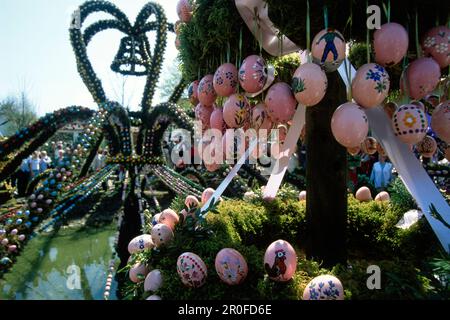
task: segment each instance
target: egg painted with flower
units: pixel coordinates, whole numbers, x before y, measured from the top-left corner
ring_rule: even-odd
[[[438,105],[434,110],[432,115],[431,122],[431,127],[438,137],[446,142],[450,145],[450,100],[447,100]]]
[[[177,272],[183,284],[189,287],[196,288],[203,286],[205,284],[207,276],[207,268],[204,262],[199,256],[194,253],[190,252],[185,252],[180,255],[177,260]]]
[[[292,89],[296,99],[298,102],[305,106],[313,106],[317,104],[322,100],[325,95],[327,88],[328,83],[326,75],[322,69],[317,64],[311,63],[306,63],[299,66],[295,72],[293,76],[292,85]]]
[[[263,103],[259,103],[251,109],[251,126],[256,130],[269,130],[272,128],[273,124],[269,116],[268,115],[266,108],[267,108],[265,104]],[[268,136],[268,131],[267,134]]]
[[[188,90],[188,97],[191,104],[195,106],[199,103],[198,96],[198,86],[199,82],[200,81],[196,80],[189,85]]]
[[[415,105],[411,104],[407,104],[399,107],[395,112],[392,119],[392,125],[394,130],[394,134],[403,142],[409,144],[415,144],[421,141],[425,137],[428,126],[428,121],[423,110],[419,107]]]
[[[266,250],[264,257],[264,266],[267,273],[270,279],[281,282],[289,281],[293,276],[296,270],[297,264],[297,256],[294,249],[287,241],[282,240],[278,240],[269,245],[269,246]]]
[[[199,102],[206,106],[212,106],[212,105],[215,101],[217,97],[217,95],[215,91],[213,86],[213,82],[214,76],[210,74],[205,76],[200,80],[198,87],[198,98]]]
[[[446,26],[438,26],[428,31],[424,37],[422,45],[425,54],[432,56],[435,61],[439,64],[440,68],[446,68],[450,63],[450,49],[449,51],[450,43],[450,29]]]
[[[225,102],[223,108],[223,118],[226,124],[230,128],[238,128],[243,127],[245,123],[249,121],[250,111],[250,106],[247,99],[244,95],[240,94],[232,94]]]
[[[437,149],[437,145],[436,141],[433,137],[426,135],[423,140],[416,144],[417,151],[424,157],[430,158],[433,156]]]
[[[217,253],[215,260],[215,268],[218,275],[220,279],[224,282],[229,285],[237,285],[243,282],[246,277],[248,272],[248,268],[247,263],[245,259],[237,250],[230,248],[224,248]]]
[[[230,63],[226,63],[219,66],[214,75],[214,81],[213,83],[215,92],[222,97],[227,97],[236,92],[237,88],[238,80],[238,72],[236,66]]]
[[[251,55],[244,59],[241,66],[239,70],[239,81],[241,86],[246,92],[251,93],[256,93],[263,90],[268,78],[267,67],[265,60],[261,57],[256,55]]]
[[[352,82],[352,95],[357,104],[365,108],[372,108],[382,103],[388,94],[390,85],[388,73],[382,66],[372,63],[363,65],[359,68]]]
[[[316,277],[310,281],[304,290],[303,295],[303,300],[344,300],[344,290],[342,284],[339,279],[334,276],[330,275],[323,275]]]

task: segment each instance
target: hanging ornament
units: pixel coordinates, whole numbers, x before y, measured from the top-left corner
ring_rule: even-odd
[[[409,42],[409,37],[407,32],[403,26],[394,22],[382,24],[381,29],[377,29],[374,33],[374,41],[375,61],[379,64],[385,67],[392,66],[400,62],[407,53]]]
[[[210,74],[205,76],[204,76],[199,83],[198,88],[198,101],[206,106],[211,106],[215,101],[217,97],[217,95],[215,91],[214,92],[213,81],[214,76]]]
[[[225,97],[229,96],[237,91],[238,75],[237,77],[238,72],[234,64],[229,63],[225,63],[220,66],[216,71],[214,75],[214,84],[213,82],[214,89],[219,96]]]
[[[213,107],[207,106],[201,103],[199,103],[195,109],[195,116],[197,120],[201,121],[203,130],[209,129],[210,127],[210,121],[211,115],[213,111]]]
[[[188,97],[191,104],[195,106],[199,103],[198,96],[198,88],[199,80],[195,80],[189,85],[188,90]]]
[[[250,111],[250,106],[247,99],[244,95],[240,94],[232,94],[225,102],[223,108],[223,117],[225,122],[229,128],[238,128],[243,127],[245,123],[249,121]]]
[[[431,123],[431,127],[438,137],[443,140],[448,144],[450,144],[450,100],[447,100],[438,105],[434,110],[432,116]]]
[[[409,144],[415,144],[421,141],[425,137],[428,124],[425,114],[418,106],[410,104],[406,104],[398,108],[394,114],[392,119],[392,123],[395,135],[403,142]]]
[[[361,107],[348,101],[347,103],[343,104],[336,109],[331,120],[331,130],[336,140],[342,145],[347,148],[359,147],[366,137],[369,129],[367,116]]]
[[[433,137],[426,135],[423,140],[416,144],[417,151],[424,157],[429,158],[433,156],[437,149],[437,145],[436,141]]]
[[[192,18],[193,12],[192,14],[193,9],[189,1],[190,0],[179,0],[176,8],[178,16],[181,21],[186,23],[190,21]]]
[[[346,55],[345,53],[346,47],[345,40],[341,33],[336,30],[332,28],[328,28],[319,32],[314,38],[312,44],[312,52],[313,62],[319,65],[327,72],[332,72],[337,70],[344,60]]]
[[[371,108],[381,104],[388,95],[390,82],[389,81],[389,75],[383,67],[377,64],[371,63],[363,65],[359,68],[352,82],[352,95],[357,104],[365,108]]]
[[[294,93],[296,100],[300,103],[305,106],[313,106],[317,104],[322,100],[325,95],[327,88],[328,83],[326,75],[322,69],[316,64],[312,63],[306,63],[299,66],[296,70],[293,77],[292,84],[292,89]]]
[[[404,71],[400,80],[400,87],[402,92],[404,92],[405,81],[407,86],[407,91],[410,97],[417,100],[421,99],[432,92],[435,88],[439,82],[441,74],[439,65],[434,59],[423,57],[425,58],[420,58],[412,62],[405,71]],[[406,76],[406,79],[403,78]]]
[[[246,92],[251,93],[255,93],[259,92],[264,89],[265,86],[268,79],[268,68],[265,61],[262,57],[255,55],[251,55],[244,59],[241,66],[239,70],[239,81],[241,86]]]
[[[211,129],[215,129],[221,131],[219,132],[223,132],[226,130],[226,126],[225,122],[223,118],[223,109],[219,107],[215,106],[212,113],[211,112],[210,121],[210,125]]]
[[[202,194],[201,199],[202,204],[205,204],[211,197],[214,193],[216,191],[212,188],[208,188],[204,190]]]
[[[267,109],[266,105],[262,102],[261,102],[251,109],[251,127],[258,131],[261,130],[269,130],[271,129],[273,125],[271,120],[269,116],[268,117]]]
[[[290,86],[283,82],[278,82],[271,86],[266,95],[265,102],[267,109],[268,114],[271,120],[276,123],[289,121],[293,118],[296,108],[297,103],[293,94]]]
[[[372,155],[376,153],[377,151],[377,144],[378,144],[375,138],[371,137],[367,137],[361,144],[361,149],[365,154]]]
[[[445,68],[450,65],[450,53],[449,49],[450,43],[450,29],[446,26],[439,26],[430,30],[425,34],[422,46],[425,54],[430,55],[435,59],[441,68]]]

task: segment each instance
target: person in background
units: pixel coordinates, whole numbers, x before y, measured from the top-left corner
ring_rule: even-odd
[[[54,161],[56,167],[57,166],[64,166],[65,163],[64,152],[62,149],[60,149],[57,155],[57,156]]]
[[[61,151],[64,153],[63,145],[58,143],[56,146],[55,153],[54,152],[54,157],[55,159],[59,158],[59,155]]]
[[[26,191],[30,177],[30,165],[31,155],[29,158],[23,159],[20,167],[18,172],[17,181],[17,186],[18,196],[21,197],[25,196]]]
[[[39,174],[40,172],[40,157],[39,159],[40,154],[39,151],[34,151],[30,160],[29,163],[31,175],[33,178]]]
[[[393,167],[391,163],[386,161],[386,157],[379,154],[379,160],[373,166],[370,178],[370,181],[374,186],[377,190],[377,192],[384,191],[393,178],[393,174],[392,173]]]
[[[46,151],[42,151],[40,155],[40,172],[44,172],[46,170],[51,166],[52,160],[49,156],[48,156]]]

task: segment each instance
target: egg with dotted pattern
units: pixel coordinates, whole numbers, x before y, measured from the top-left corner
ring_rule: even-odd
[[[196,288],[203,286],[205,284],[207,276],[207,268],[204,262],[199,256],[194,253],[190,252],[186,252],[181,254],[178,258],[177,263],[177,271],[183,284],[189,287]]]
[[[151,233],[151,237],[154,244],[158,247],[164,246],[172,240],[174,236],[172,229],[168,226],[164,224],[160,223],[158,223],[152,228]]]

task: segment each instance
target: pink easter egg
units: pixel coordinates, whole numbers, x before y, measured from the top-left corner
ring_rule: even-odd
[[[195,80],[189,85],[188,90],[188,97],[191,104],[195,106],[199,103],[198,96],[198,88],[199,80]]]
[[[200,103],[196,106],[195,111],[195,116],[197,120],[201,121],[203,129],[207,129],[210,128],[210,121],[211,115],[214,109],[210,106],[207,106],[201,103]]]
[[[163,281],[162,274],[160,270],[156,269],[150,272],[146,277],[144,283],[144,291],[156,291],[160,289],[162,285]]]
[[[17,246],[15,245],[10,245],[8,248],[8,252],[15,252],[17,250]]]
[[[39,213],[39,214],[43,212],[43,209],[41,208],[37,208],[37,213]]]
[[[221,142],[220,145],[215,145],[215,143],[213,139],[211,142],[204,147],[203,152],[203,161],[204,165],[209,172],[213,172],[219,169],[221,165],[223,160],[223,156],[218,154],[216,158],[216,148],[220,148],[221,146]],[[219,153],[223,151],[219,149]]]
[[[161,214],[160,219],[159,217],[159,222],[168,226],[173,230],[175,229],[176,224],[180,223],[179,222],[179,218],[175,211],[171,209],[165,209]]]
[[[288,281],[292,278],[296,270],[297,264],[297,256],[294,249],[287,241],[282,240],[278,240],[269,245],[269,246],[266,250],[264,257],[264,263],[265,269],[270,279],[277,281],[283,282]]]
[[[313,63],[306,63],[299,66],[296,70],[293,76],[292,85],[292,89],[294,93],[296,100],[300,103],[305,106],[313,106],[317,104],[322,100],[325,95],[327,88],[328,83],[326,74],[317,64]]]
[[[244,281],[248,273],[248,268],[247,263],[245,259],[237,250],[229,248],[224,248],[217,253],[215,260],[215,268],[218,275],[220,279],[224,282],[229,285],[238,285]]]
[[[377,151],[377,144],[378,144],[375,138],[371,137],[367,137],[361,144],[361,151],[362,151],[366,154],[371,155],[375,154]]]
[[[173,232],[171,228],[165,224],[161,223],[159,223],[154,226],[153,227],[151,231],[152,242],[157,246],[155,247],[161,247],[166,245],[172,240],[174,236]]]
[[[367,187],[363,186],[358,189],[355,195],[355,198],[360,201],[362,202],[371,201],[372,199],[372,197],[370,189]]]
[[[303,294],[303,300],[344,300],[344,289],[339,279],[334,276],[330,275],[322,275],[317,277],[316,277],[309,282],[305,288]]]
[[[30,208],[34,208],[38,205],[37,204],[36,202],[32,202],[30,206],[32,207]]]
[[[193,253],[189,252],[185,252],[178,257],[177,264],[177,271],[180,277],[183,284],[190,287],[196,288],[200,287],[205,284],[207,276],[207,268],[205,264],[201,258],[197,255]]]
[[[202,204],[205,204],[211,197],[214,193],[216,191],[212,188],[208,188],[203,191],[201,199]]]
[[[385,201],[390,201],[390,197],[389,193],[385,191],[382,191],[376,195],[375,200],[376,201],[382,202]]]
[[[15,235],[17,235],[18,231],[17,229],[12,229],[14,230],[11,230],[10,234],[14,236]]]
[[[146,265],[142,263],[138,262],[129,270],[129,277],[132,282],[137,283],[144,281],[145,278],[149,271]]]
[[[196,196],[192,196],[194,195],[190,195],[186,197],[185,202],[185,206],[190,209],[198,207],[200,203]]]
[[[424,157],[430,158],[433,156],[437,149],[437,145],[436,141],[433,137],[426,135],[423,140],[416,144],[417,151]]]
[[[223,116],[223,109],[219,107],[215,106],[213,110],[210,117],[210,125],[211,129],[215,129],[221,131],[219,132],[224,132],[226,129],[226,125]]]
[[[46,202],[47,205],[49,205],[53,202],[52,201],[51,199],[47,199]]]
[[[341,33],[336,30],[332,28],[328,28],[321,31],[315,36],[313,40],[311,45],[312,51],[313,62],[319,65],[327,72],[332,72],[338,69],[342,62],[344,61],[346,54],[345,55],[346,45],[345,40]]]
[[[215,101],[217,97],[217,95],[214,89],[213,84],[213,80],[214,76],[211,74],[204,76],[199,83],[198,88],[198,98],[199,102],[206,106],[212,106],[212,105]]]
[[[306,190],[305,192],[304,190],[300,192],[299,195],[299,201],[306,201]]]
[[[269,130],[272,128],[273,124],[269,116],[268,117],[267,109],[266,105],[264,103],[260,103],[251,109],[251,127],[258,131],[261,130]],[[268,136],[268,131],[267,134]]]
[[[425,137],[428,125],[428,122],[425,113],[418,106],[410,104],[405,104],[407,105],[400,106],[395,112],[392,119],[392,124],[394,131],[395,135],[403,142],[409,144],[415,144],[421,141]]]
[[[352,82],[352,95],[357,104],[365,108],[371,108],[381,104],[388,94],[390,85],[389,76],[386,70],[382,66],[372,63],[363,65],[359,68]]]
[[[154,246],[153,242],[152,241],[151,235],[145,234],[133,238],[129,243],[128,246],[128,252],[131,254],[144,251],[144,250],[153,248]]]
[[[338,107],[333,114],[331,122],[331,130],[336,140],[342,145],[348,148],[359,146],[363,142],[367,135],[369,129],[367,116],[361,107],[351,102],[347,102]]]
[[[225,63],[220,66],[216,71],[214,75],[214,81],[213,85],[215,90],[218,95],[223,97],[227,97],[236,92],[237,88],[238,78],[238,72],[236,66],[230,63]]]
[[[20,241],[24,241],[26,237],[24,234],[22,234],[18,236],[18,240]]]
[[[193,12],[192,14],[193,9],[189,1],[190,0],[179,0],[176,7],[177,12],[178,16],[181,21],[186,23],[190,21],[192,18]]]
[[[410,97],[417,100],[421,99],[432,92],[436,87],[440,80],[440,76],[441,76],[439,64],[435,60],[431,58],[424,57],[418,59],[414,61],[408,66],[406,70],[402,75],[400,82],[400,87],[403,93],[406,84],[408,93]],[[406,81],[404,80],[405,76],[406,71]]]
[[[7,238],[3,238],[5,239],[2,239],[1,244],[4,246],[8,245],[9,241]]]
[[[35,194],[31,194],[33,195],[30,195],[29,199],[31,200],[35,200],[36,199],[36,195]]]
[[[431,122],[431,127],[438,137],[446,142],[450,145],[450,100],[447,100],[438,105],[434,110],[432,115]]]
[[[385,67],[394,65],[400,62],[407,53],[409,42],[409,37],[407,32],[403,26],[394,22],[382,24],[381,29],[377,29],[374,33],[374,42],[373,42],[375,54],[375,61],[379,64]]]
[[[41,200],[45,197],[43,196],[45,195],[39,194],[37,198],[39,200]]]
[[[357,147],[353,147],[347,148],[347,151],[350,155],[355,156],[360,153],[361,149],[359,146],[355,146]]]
[[[261,57],[256,55],[251,55],[244,59],[239,70],[239,81],[241,86],[246,92],[251,93],[256,93],[263,90],[268,78],[267,67],[265,60]]]
[[[159,223],[159,219],[161,215],[161,213],[158,213],[154,215],[152,219],[152,224],[155,225]]]
[[[425,35],[423,40],[422,47],[425,53],[432,56],[435,61],[439,64],[440,68],[446,68],[450,63],[450,53],[449,49],[450,43],[450,29],[446,26],[438,26],[428,31]]]
[[[271,86],[266,95],[265,102],[267,109],[268,114],[272,121],[276,123],[282,122],[286,122],[292,119],[294,115],[296,108],[297,103],[293,94],[290,86],[283,82],[278,82]]]
[[[152,295],[150,296],[145,300],[153,301],[162,300],[160,296],[156,295]]]
[[[232,94],[225,102],[223,106],[223,118],[226,124],[230,128],[239,128],[243,126],[249,120],[250,112],[250,106],[247,99],[244,95],[240,94]]]

